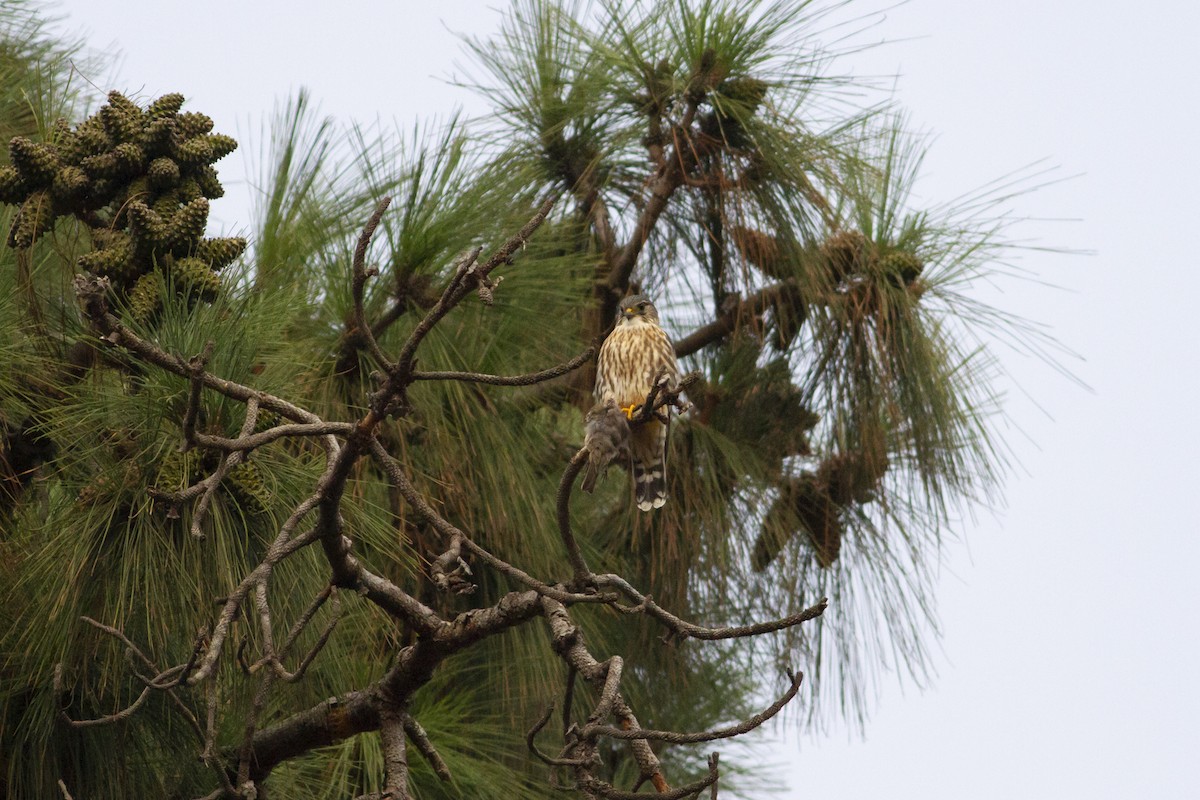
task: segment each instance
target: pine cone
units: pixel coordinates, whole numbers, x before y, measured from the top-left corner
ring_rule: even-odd
[[[192,112],[178,114],[176,118],[176,123],[181,136],[188,138],[209,133],[213,127],[213,119],[203,114]]]
[[[91,182],[87,175],[80,167],[68,165],[60,168],[55,176],[51,189],[53,197],[64,205],[71,206],[86,196]]]
[[[769,277],[784,279],[789,277],[787,267],[783,262],[778,242],[775,236],[753,229],[735,225],[730,231],[734,242],[745,259]]]
[[[28,186],[17,170],[11,166],[5,165],[0,167],[0,203],[16,204],[21,202],[29,192]]]
[[[193,171],[193,176],[199,188],[201,195],[210,199],[216,199],[223,196],[224,190],[217,176],[216,170],[210,164],[204,164]]]
[[[155,159],[151,162],[147,171],[147,178],[152,187],[160,190],[174,187],[180,181],[180,170],[178,164],[170,158],[161,157]]]
[[[243,461],[230,469],[225,477],[225,481],[241,507],[252,514],[263,514],[269,509],[271,495],[256,464],[251,461]]]
[[[141,240],[150,245],[157,245],[165,241],[168,233],[168,227],[161,217],[140,200],[134,200],[129,203],[128,208],[130,223],[130,234],[136,240]]]
[[[25,137],[17,136],[12,139],[9,147],[11,162],[26,183],[31,186],[44,186],[51,182],[60,165],[59,153],[54,146],[33,141]]]
[[[30,247],[39,237],[53,226],[55,217],[49,192],[41,190],[30,194],[21,207],[14,220],[9,236],[9,246],[21,249]]]
[[[864,235],[856,231],[842,230],[829,237],[821,246],[821,252],[828,260],[830,270],[835,279],[840,280],[848,275],[864,271],[863,266],[868,253],[868,241]]]
[[[144,127],[139,141],[147,150],[147,154],[157,157],[168,153],[176,137],[177,125],[174,117],[162,117],[154,119]]]
[[[214,160],[214,152],[211,144],[206,137],[197,136],[186,140],[178,144],[174,149],[174,157],[182,166],[196,166],[209,163]]]
[[[130,307],[133,318],[142,324],[148,323],[159,308],[160,300],[160,287],[158,275],[152,272],[144,274],[138,279],[130,293],[129,298]]]
[[[146,161],[146,154],[140,146],[132,142],[124,142],[116,147],[112,152],[117,164],[116,177],[130,178],[143,172]]]
[[[879,266],[880,270],[900,286],[908,286],[919,277],[923,268],[923,262],[913,254],[901,251],[896,251],[881,259]]]
[[[179,208],[167,226],[165,241],[168,245],[190,243],[202,237],[206,226],[209,209],[209,201],[201,197]]]
[[[215,299],[221,287],[220,278],[203,262],[195,258],[183,258],[175,261],[171,268],[171,272],[177,283],[177,287],[182,289],[187,294],[197,296],[201,299],[210,302]]]
[[[177,93],[171,93],[162,96],[152,102],[146,111],[146,115],[152,118],[170,117],[177,114],[185,101],[184,95]]]
[[[209,264],[213,270],[218,271],[232,264],[244,251],[247,245],[246,239],[239,237],[234,238],[216,238],[200,239],[191,255]]]
[[[115,91],[108,94],[109,104],[101,107],[98,114],[105,131],[112,140],[119,143],[132,143],[139,137],[144,122],[142,113],[139,107],[123,95]]]
[[[236,140],[227,135],[221,134],[211,134],[205,137],[209,144],[213,153],[213,157],[210,162],[218,160],[233,152],[237,148],[238,144]]]
[[[100,154],[109,151],[113,145],[98,117],[92,117],[81,123],[76,129],[74,138],[71,142],[62,144],[63,151],[62,156],[65,161],[72,164],[79,165],[84,158]]]
[[[133,244],[126,234],[117,234],[109,245],[85,254],[78,259],[77,264],[81,270],[109,278],[115,284],[124,285],[135,279],[139,271],[133,259]]]

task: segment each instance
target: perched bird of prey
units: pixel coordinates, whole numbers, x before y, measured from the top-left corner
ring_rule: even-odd
[[[644,294],[625,297],[620,303],[615,327],[604,342],[598,357],[595,396],[599,403],[614,402],[628,420],[632,420],[636,411],[645,401],[656,381],[663,381],[667,389],[674,389],[679,385],[680,375],[672,343],[660,326],[658,313],[651,301]],[[635,497],[638,508],[644,511],[662,507],[666,501],[666,450],[668,426],[658,419],[652,419],[631,426],[630,446]],[[670,408],[663,408],[669,418]]]

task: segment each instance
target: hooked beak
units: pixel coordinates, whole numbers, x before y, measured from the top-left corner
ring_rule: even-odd
[[[628,307],[623,309],[622,314],[623,318],[627,320],[631,319],[636,316],[636,309],[632,307]]]

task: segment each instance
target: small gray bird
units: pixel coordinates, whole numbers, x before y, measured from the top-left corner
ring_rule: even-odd
[[[598,357],[595,396],[600,403],[614,402],[627,419],[632,419],[634,411],[644,402],[656,380],[664,380],[670,390],[679,386],[680,374],[672,343],[660,325],[658,313],[650,299],[643,295],[634,295],[621,300],[615,327],[603,343]],[[645,511],[663,506],[666,501],[666,448],[669,426],[655,418],[633,426],[630,443],[635,500],[639,509]],[[668,416],[671,410],[665,407],[664,411]]]
[[[581,487],[585,492],[592,493],[597,479],[605,472],[608,465],[614,462],[628,464],[630,457],[630,432],[627,419],[614,400],[595,404],[586,416],[585,423],[585,446],[588,450],[588,459]]]

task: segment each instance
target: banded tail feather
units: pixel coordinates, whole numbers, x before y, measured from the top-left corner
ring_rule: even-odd
[[[661,457],[649,464],[638,462],[633,465],[633,476],[635,488],[635,497],[638,508],[643,511],[660,508],[665,505],[667,497],[665,460]]]

